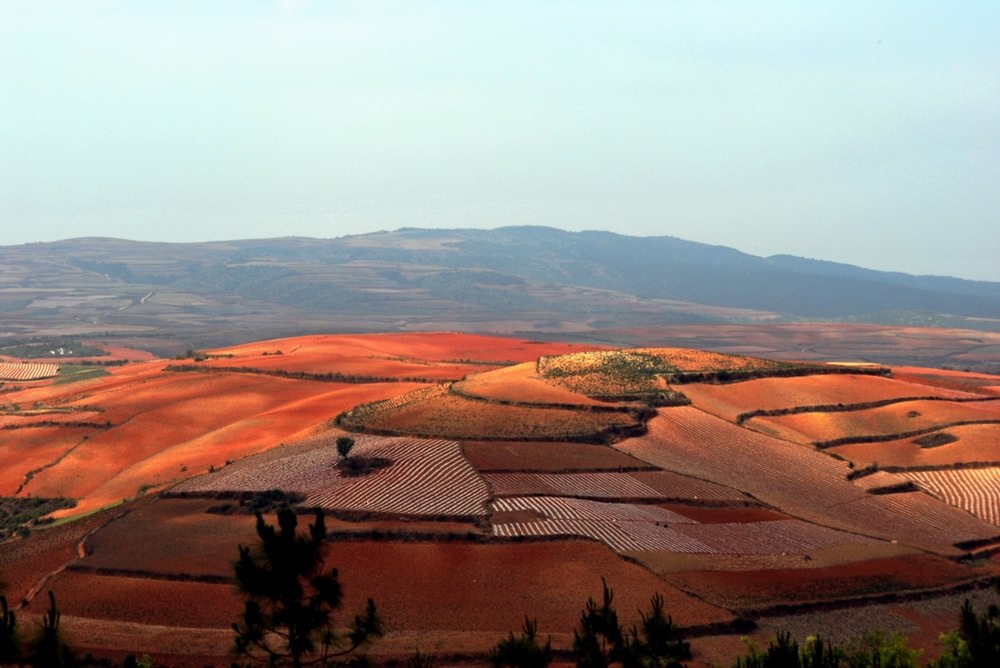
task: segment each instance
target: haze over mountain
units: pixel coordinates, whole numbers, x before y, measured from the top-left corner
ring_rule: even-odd
[[[90,238],[0,248],[0,307],[4,314],[4,339],[42,334],[144,336],[208,345],[317,331],[383,331],[433,329],[551,333],[683,323],[768,323],[824,320],[950,326],[991,331],[1000,331],[1000,284],[886,272],[790,256],[758,257],[725,247],[701,244],[670,237],[630,237],[607,232],[567,232],[545,227],[509,227],[492,230],[400,230],[329,239],[290,238],[178,244]]]

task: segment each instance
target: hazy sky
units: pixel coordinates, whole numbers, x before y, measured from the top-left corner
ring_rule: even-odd
[[[0,245],[91,235],[177,241],[297,235],[327,237],[400,227],[487,227],[537,223],[571,230],[606,229],[630,235],[668,235],[737,248],[758,255],[788,253],[878,268],[1000,281],[1000,6],[997,0],[770,2],[468,0],[463,2],[80,1],[0,1]]]

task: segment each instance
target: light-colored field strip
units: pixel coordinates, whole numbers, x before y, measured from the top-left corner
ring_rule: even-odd
[[[573,498],[557,497],[513,497],[496,499],[493,503],[494,510],[499,511],[534,510],[551,519],[584,520],[603,522],[640,521],[655,523],[695,523],[690,518],[657,506],[620,503],[605,503]]]
[[[343,477],[334,465],[339,459],[333,443],[296,451],[282,458],[270,453],[244,461],[215,473],[188,480],[173,489],[179,492],[250,492],[277,489],[305,494],[304,505],[335,509],[410,515],[486,515],[487,486],[464,456],[457,441],[429,440],[364,436],[357,439],[351,457],[379,457],[389,459],[393,464],[360,477]]]
[[[385,457],[393,461],[393,465],[359,478],[343,478],[341,484],[327,490],[313,492],[307,495],[306,504],[327,508],[420,515],[484,515],[489,494],[485,483],[463,455],[458,442],[442,440],[416,440],[394,439],[396,443],[380,447],[364,455]]]
[[[586,520],[553,519],[536,522],[503,524],[494,526],[494,535],[507,537],[524,536],[582,536],[601,541],[617,552],[647,550],[692,553],[709,553],[713,551],[710,547],[673,529],[644,522],[621,522],[617,523]]]
[[[59,365],[38,363],[0,363],[0,380],[21,381],[26,381],[44,379],[58,375],[59,369]]]
[[[953,505],[964,510],[992,524],[1000,526],[1000,467],[988,468],[905,472],[904,476]]]

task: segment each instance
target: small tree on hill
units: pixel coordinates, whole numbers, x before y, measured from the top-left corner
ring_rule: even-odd
[[[245,599],[243,616],[231,626],[235,630],[234,652],[276,666],[328,665],[332,659],[351,653],[381,633],[381,626],[373,600],[369,598],[364,612],[355,616],[346,638],[342,639],[334,631],[333,612],[342,605],[342,591],[336,568],[323,572],[326,534],[323,512],[318,508],[307,535],[296,534],[297,518],[292,510],[284,508],[277,512],[278,528],[267,525],[260,513],[256,513],[259,544],[255,550],[240,545],[235,570],[237,585]]]
[[[56,606],[55,599],[53,592],[49,590],[48,595],[50,605],[44,616],[37,636],[30,645],[26,661],[28,665],[40,668],[59,668],[76,665],[73,654],[69,647],[62,641],[59,629],[60,614]]]
[[[580,620],[579,628],[574,631],[573,648],[577,666],[584,668],[604,668],[611,663],[621,660],[625,641],[623,631],[618,622],[617,612],[613,608],[613,593],[602,576],[603,595],[602,602],[599,606],[592,597],[588,599]]]
[[[338,437],[336,441],[336,448],[339,455],[346,459],[355,444],[355,439],[348,437]]]

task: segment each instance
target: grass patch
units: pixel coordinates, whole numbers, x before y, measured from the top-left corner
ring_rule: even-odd
[[[44,516],[63,508],[70,508],[76,506],[76,500],[63,498],[9,497],[0,497],[0,541],[5,540],[15,535],[28,535],[31,527],[51,523],[44,520]]]
[[[89,365],[61,365],[59,374],[53,382],[55,384],[63,384],[93,379],[110,375],[109,371],[102,367]]]

